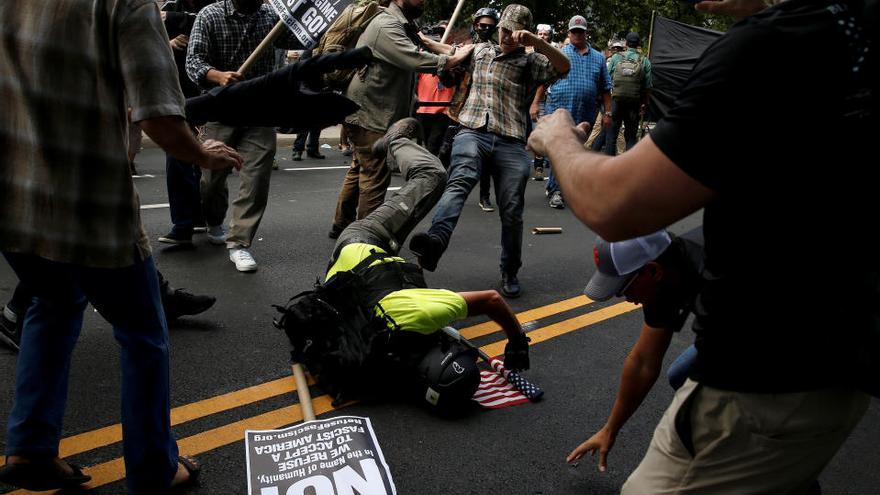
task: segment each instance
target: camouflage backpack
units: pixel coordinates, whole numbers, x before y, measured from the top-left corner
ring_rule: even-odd
[[[643,62],[642,56],[638,55],[634,58],[627,58],[624,54],[620,54],[621,58],[617,63],[612,78],[612,97],[620,99],[638,100],[641,96],[644,79]]]
[[[385,10],[379,3],[372,1],[361,5],[355,3],[348,6],[330,26],[321,39],[317,46],[313,51],[313,56],[329,53],[341,52],[355,48],[360,37],[373,19]],[[340,69],[324,75],[324,84],[332,90],[345,91],[358,69]]]

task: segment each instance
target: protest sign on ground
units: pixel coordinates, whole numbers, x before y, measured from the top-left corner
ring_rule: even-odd
[[[248,472],[248,494],[253,495],[334,495],[338,493],[356,493],[364,495],[396,495],[396,488],[369,419],[355,416],[341,416],[335,418],[313,421],[296,425],[282,430],[247,431],[245,441]]]

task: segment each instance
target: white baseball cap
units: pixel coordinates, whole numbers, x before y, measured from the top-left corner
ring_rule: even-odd
[[[594,301],[605,301],[619,294],[630,280],[633,274],[645,266],[648,262],[656,260],[672,243],[672,239],[665,229],[654,233],[628,240],[610,243],[600,238],[594,248],[594,259],[597,269],[589,281],[583,293]]]

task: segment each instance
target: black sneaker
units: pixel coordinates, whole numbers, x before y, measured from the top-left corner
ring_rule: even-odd
[[[502,295],[508,298],[518,298],[521,294],[521,288],[517,276],[513,274],[508,274],[502,273],[501,290]]]
[[[318,151],[317,150],[315,151],[308,151],[307,153],[307,157],[314,159],[326,159],[326,156],[322,154]]]
[[[444,250],[441,240],[435,236],[425,232],[413,235],[408,248],[417,256],[419,265],[425,270],[433,272],[436,268],[440,258]]]
[[[480,198],[479,205],[483,212],[492,212],[496,210],[493,206],[489,197]]]
[[[177,245],[192,244],[192,234],[188,235],[188,236],[172,230],[167,234],[159,237],[158,242],[169,244]]]
[[[302,161],[302,157],[303,153],[302,151],[293,151],[292,154],[292,160],[295,161]]]
[[[414,139],[419,142],[423,142],[423,130],[419,120],[409,117],[400,120],[391,125],[384,136],[378,139],[372,146],[372,155],[375,157],[381,157],[387,154],[390,143],[398,139],[403,138]]]
[[[9,310],[5,308],[0,313],[0,342],[2,342],[16,352],[18,352],[22,333],[23,321],[23,317],[19,317],[16,322],[11,321],[4,313]]]
[[[166,317],[166,321],[170,322],[182,316],[189,315],[197,315],[211,308],[216,303],[216,298],[209,296],[203,296],[191,294],[183,289],[174,289],[166,292],[161,296]]]

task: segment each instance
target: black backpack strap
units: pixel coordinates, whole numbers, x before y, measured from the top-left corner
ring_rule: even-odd
[[[354,267],[350,271],[359,275],[363,273],[367,269],[376,261],[383,260],[387,258],[392,258],[395,256],[385,253],[378,253],[375,248],[370,250],[370,255],[360,262]]]

